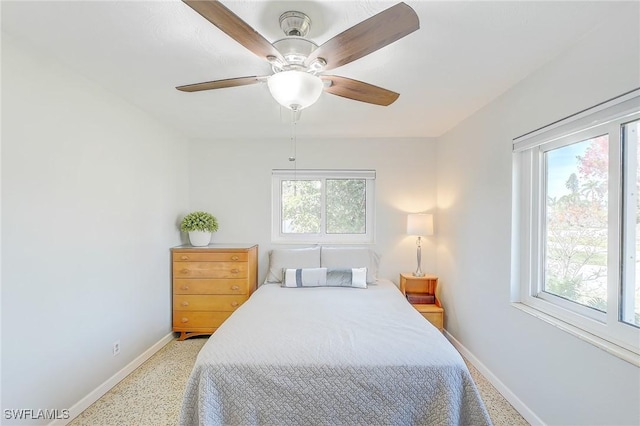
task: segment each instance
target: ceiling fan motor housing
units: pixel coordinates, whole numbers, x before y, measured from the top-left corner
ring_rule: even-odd
[[[313,41],[301,37],[289,36],[274,42],[273,46],[280,52],[287,62],[287,64],[283,64],[283,68],[296,69],[304,68],[304,63],[306,59],[318,46]]]
[[[279,61],[270,61],[274,72],[286,70],[299,70],[306,71],[305,60],[318,46],[311,40],[304,38],[309,32],[311,24],[311,20],[306,14],[296,11],[287,11],[281,15],[279,20],[281,29],[284,31],[285,37],[272,43],[275,48],[281,53],[286,62],[284,64]]]

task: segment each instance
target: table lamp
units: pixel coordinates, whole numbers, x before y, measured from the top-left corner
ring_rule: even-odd
[[[412,276],[421,277],[425,276],[421,269],[421,238],[424,236],[428,236],[433,235],[434,230],[433,223],[433,214],[425,214],[420,213],[416,214],[409,214],[407,217],[407,234],[417,236],[417,269]]]

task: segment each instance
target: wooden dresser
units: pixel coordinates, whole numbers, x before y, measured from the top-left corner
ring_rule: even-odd
[[[181,246],[172,248],[173,314],[173,331],[181,333],[179,341],[193,336],[211,334],[241,305],[246,301],[257,286],[257,245],[229,245],[211,244],[205,247]]]

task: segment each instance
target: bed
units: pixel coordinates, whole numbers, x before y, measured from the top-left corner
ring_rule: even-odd
[[[280,283],[265,283],[211,336],[199,354],[186,387],[180,418],[181,425],[232,425],[239,424],[290,425],[490,425],[491,421],[468,370],[461,357],[440,332],[411,307],[394,284],[386,280],[376,280],[365,287],[327,287],[289,288]]]

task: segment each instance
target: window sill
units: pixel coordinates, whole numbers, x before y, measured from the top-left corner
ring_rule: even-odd
[[[523,303],[515,302],[511,305],[520,310],[562,330],[615,356],[636,366],[640,366],[640,355],[606,340],[575,326],[561,320]]]

